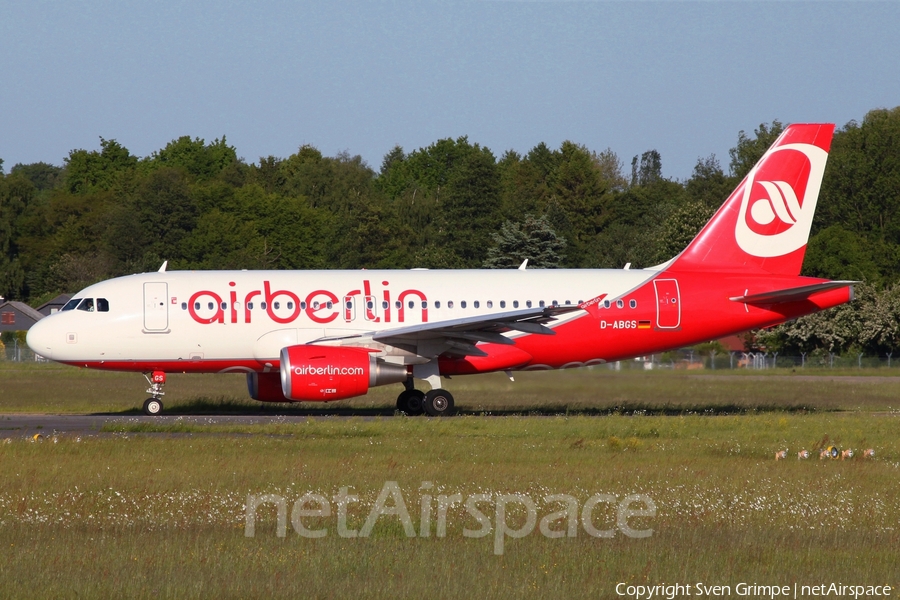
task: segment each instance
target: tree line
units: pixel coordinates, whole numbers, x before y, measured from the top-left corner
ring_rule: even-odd
[[[118,275],[155,270],[167,259],[171,269],[509,268],[527,257],[534,268],[620,268],[630,262],[635,269],[664,262],[682,250],[784,128],[777,119],[750,132],[739,132],[726,170],[715,155],[699,158],[690,177],[683,182],[661,177],[662,157],[653,149],[633,158],[628,166],[610,149],[598,152],[569,140],[554,149],[541,142],[525,154],[510,150],[499,156],[465,137],[445,139],[409,152],[398,146],[386,154],[377,169],[345,152],[329,158],[308,144],[287,158],[268,156],[249,164],[225,139],[178,138],[147,157],[137,157],[115,140],[100,139],[99,150],[73,149],[61,166],[46,163],[16,164],[6,174],[0,159],[0,295],[37,304],[62,292],[73,292],[91,283]],[[851,121],[835,132],[804,267],[804,275],[866,281],[862,300],[900,293],[900,123],[900,108],[871,110],[860,122]],[[849,348],[882,349],[894,344],[892,339],[837,341],[785,333],[803,320],[766,335],[767,344],[833,351]]]

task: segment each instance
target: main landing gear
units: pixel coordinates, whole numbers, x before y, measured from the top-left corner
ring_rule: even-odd
[[[397,409],[410,416],[417,416],[424,413],[430,416],[451,416],[455,414],[455,408],[453,396],[445,389],[433,389],[426,393],[413,388],[412,378],[403,383],[407,387],[397,398]]]
[[[146,399],[143,404],[143,411],[145,415],[152,416],[157,416],[161,414],[163,409],[163,404],[161,399],[164,394],[162,389],[166,381],[166,376],[165,372],[159,371],[153,371],[149,378],[145,373],[144,375],[150,385],[146,392],[151,394],[151,397]]]

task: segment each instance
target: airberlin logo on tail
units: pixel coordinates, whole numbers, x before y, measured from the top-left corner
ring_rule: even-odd
[[[800,249],[807,243],[828,153],[815,145],[796,143],[775,147],[748,175],[744,187],[741,205],[735,232],[736,241],[743,251],[753,256],[765,258],[782,256]]]

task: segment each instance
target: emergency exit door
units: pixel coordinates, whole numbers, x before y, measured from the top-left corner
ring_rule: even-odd
[[[675,329],[680,326],[681,304],[679,289],[677,280],[673,279],[658,279],[654,281],[654,287],[656,292],[657,308],[657,327],[663,329]]]

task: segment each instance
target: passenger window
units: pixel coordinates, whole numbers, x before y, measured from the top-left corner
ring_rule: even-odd
[[[629,302],[630,308],[635,309],[637,306],[637,302],[635,299],[631,299]]]
[[[98,312],[109,312],[109,304],[107,299],[103,298],[97,298],[97,308]]]
[[[385,311],[386,310],[389,308],[389,304],[387,301],[383,301],[382,303],[382,307]]]
[[[427,309],[427,301],[422,301],[421,304],[422,309]]]
[[[542,299],[540,302],[539,300],[539,307],[543,308],[544,306],[545,308],[545,303]]]
[[[465,309],[467,306],[467,302],[465,301],[461,301],[460,304],[461,308]]]
[[[506,302],[505,300],[501,300],[500,303],[500,308],[506,308]]]
[[[194,310],[200,310],[201,305],[200,304],[199,302],[195,302],[194,305]]]
[[[609,300],[604,300],[603,303],[603,307],[607,309],[609,309],[611,305]]]
[[[294,306],[292,301],[289,301],[287,304],[287,309],[289,310],[293,310]]]
[[[267,303],[263,301],[263,302],[260,303],[260,306],[262,310],[266,310],[267,308]]]
[[[326,305],[328,309],[332,309],[333,307],[333,302],[329,301],[326,304]]]
[[[435,303],[434,304],[436,309],[439,309],[440,307],[440,301],[435,301]]]
[[[402,308],[402,303],[399,301],[395,301],[395,307],[398,309]]]
[[[186,302],[182,302],[181,305],[182,310],[187,310],[187,304]]]
[[[514,308],[518,308],[519,306],[519,302],[518,300],[514,300],[513,302],[513,306]]]
[[[252,310],[254,306],[252,301],[247,303],[247,308],[248,310]]]
[[[353,304],[352,301],[347,301],[346,303],[346,307],[347,309],[351,309],[353,308]]]
[[[307,306],[307,304],[305,301],[301,301],[300,306],[300,307],[302,310],[306,310]],[[263,307],[264,309],[264,304]]]
[[[366,307],[370,310],[374,308],[374,303],[371,301],[367,301],[366,306]]]
[[[223,310],[227,309],[227,304],[226,302],[222,302],[221,305],[221,309]]]
[[[527,300],[526,302],[526,306],[527,308],[531,308],[532,306],[532,302],[531,300]]]
[[[490,300],[488,300],[486,304],[487,308],[489,309],[493,307],[493,302]]]
[[[454,303],[451,299],[451,301],[448,301],[447,304],[448,308],[451,309],[454,307]]]
[[[408,306],[410,309],[414,309],[415,305],[414,301],[410,300],[409,302],[408,300]]]
[[[215,308],[215,304],[212,302],[208,302],[208,308],[209,310],[213,310]]]
[[[278,310],[276,309],[280,309],[280,302],[277,301],[272,303],[273,309]]]
[[[624,301],[620,299],[616,301],[616,307],[620,309],[624,307]]]
[[[86,298],[78,305],[77,310],[92,312],[94,311],[94,300],[91,298]]]
[[[320,305],[318,301],[314,301],[311,306],[313,310],[318,310]],[[278,302],[274,303],[275,308],[278,308]]]
[[[476,300],[476,301],[473,302],[474,309],[475,307],[476,309],[480,307],[480,302]]]

